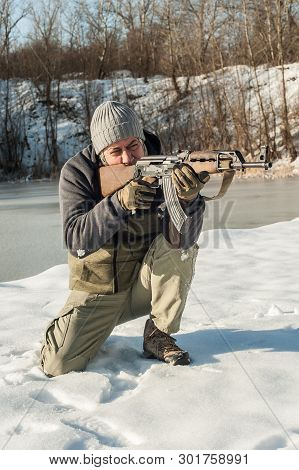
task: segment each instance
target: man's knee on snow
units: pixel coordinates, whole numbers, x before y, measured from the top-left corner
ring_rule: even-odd
[[[83,356],[78,356],[72,359],[67,359],[67,357],[63,354],[61,350],[55,353],[53,351],[49,351],[46,347],[42,350],[41,357],[41,366],[44,372],[47,376],[52,377],[62,375],[72,371],[80,371],[84,370],[88,362],[87,358]]]

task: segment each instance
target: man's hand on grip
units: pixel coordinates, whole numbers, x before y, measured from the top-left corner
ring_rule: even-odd
[[[187,164],[183,163],[174,167],[172,175],[173,183],[176,189],[179,199],[184,201],[189,202],[195,199],[205,184],[210,179],[210,175],[205,171],[199,173],[199,175],[196,174],[192,167]]]
[[[134,211],[138,209],[148,210],[150,207],[155,197],[156,193],[156,188],[151,186],[146,177],[138,181],[134,180],[131,181],[121,189],[117,191],[117,196],[119,201],[123,208],[127,210]],[[151,180],[152,183],[152,177]]]

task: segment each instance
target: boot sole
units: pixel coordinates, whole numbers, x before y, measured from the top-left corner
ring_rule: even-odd
[[[174,356],[173,359],[165,360],[158,358],[150,352],[144,350],[143,352],[143,356],[148,359],[156,359],[160,361],[174,366],[179,365],[188,365],[192,362],[191,361],[190,357],[187,351],[177,357]]]

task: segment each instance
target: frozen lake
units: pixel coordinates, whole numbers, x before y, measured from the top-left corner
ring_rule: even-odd
[[[37,274],[50,267],[67,262],[67,253],[63,245],[58,198],[58,182],[36,182],[32,183],[0,183],[0,246],[1,252],[0,275],[0,281],[9,281],[23,278]],[[234,181],[227,194],[222,200],[208,203],[205,217],[204,230],[216,228],[253,228],[299,217],[299,178],[294,177],[275,181],[265,180],[238,180]],[[211,182],[208,187],[215,190],[215,182]]]

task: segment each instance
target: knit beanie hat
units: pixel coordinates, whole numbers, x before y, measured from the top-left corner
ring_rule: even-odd
[[[140,139],[145,140],[142,126],[135,111],[125,104],[115,101],[106,101],[97,107],[92,118],[90,127],[91,135],[91,139],[96,152],[98,155],[108,146],[118,141],[132,136]]]

